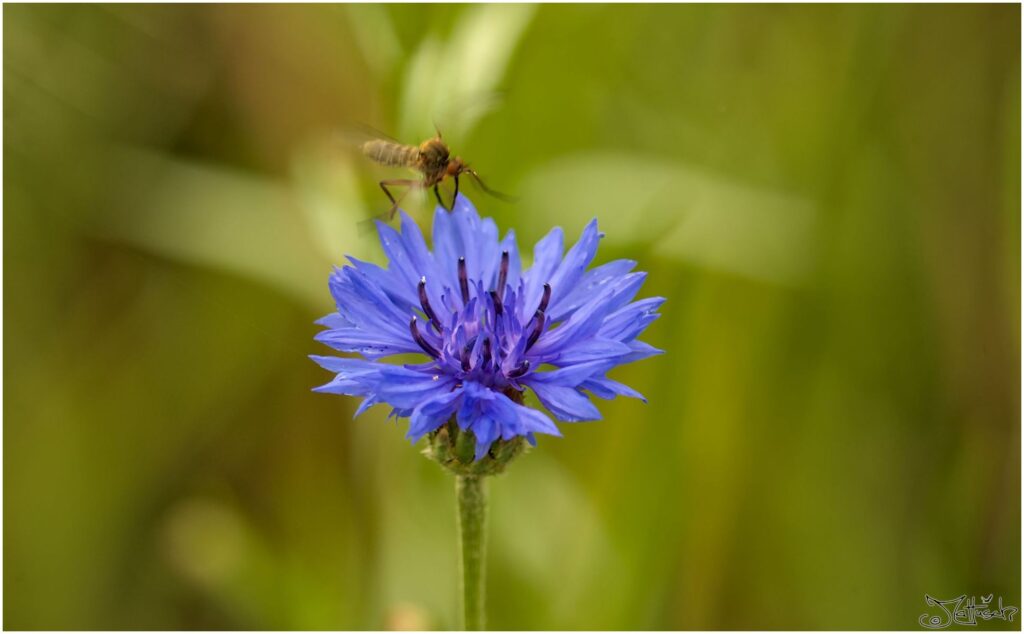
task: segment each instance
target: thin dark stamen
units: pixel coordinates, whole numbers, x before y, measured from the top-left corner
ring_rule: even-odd
[[[458,261],[458,272],[460,288],[463,301],[465,303],[469,303],[469,290],[466,266],[465,257],[460,257]]]
[[[439,358],[439,354],[426,340],[418,330],[417,321],[417,317],[413,314],[410,324],[410,331],[413,338],[420,347],[430,356],[434,358]]]
[[[550,300],[552,290],[549,283],[545,283],[542,297],[540,303],[538,307],[538,311],[542,313],[546,311],[548,304]]]
[[[500,316],[503,310],[502,300],[501,299],[496,291],[491,291],[490,294],[494,305],[495,315]]]
[[[499,274],[497,286],[496,290],[499,301],[502,299],[506,284],[509,265],[509,253],[507,250],[502,252],[501,264]]]
[[[430,305],[426,292],[426,278],[422,276],[418,286],[418,293],[421,306],[425,314],[429,319],[431,323],[440,334],[441,331],[441,324],[436,314]]]
[[[482,365],[486,367],[490,362],[492,358],[491,343],[489,338],[486,338],[483,343],[482,356]]]
[[[468,345],[463,348],[461,355],[461,367],[464,372],[469,372],[471,368],[470,357],[470,346]]]
[[[525,347],[525,351],[527,351],[535,344],[542,332],[544,327],[546,318],[545,314],[542,310],[538,309],[533,318],[533,329],[530,334]]]
[[[511,379],[519,378],[528,372],[530,367],[530,362],[527,360],[525,360],[505,376],[506,378]]]

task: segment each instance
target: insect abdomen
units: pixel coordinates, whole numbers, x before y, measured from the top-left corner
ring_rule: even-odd
[[[419,156],[419,149],[414,146],[408,146],[380,140],[372,140],[362,144],[362,151],[370,159],[387,166],[394,166],[415,167]]]

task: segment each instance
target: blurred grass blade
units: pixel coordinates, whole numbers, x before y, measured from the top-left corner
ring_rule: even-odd
[[[564,157],[534,170],[523,183],[523,212],[538,232],[554,216],[567,228],[581,226],[596,215],[610,244],[649,244],[658,255],[777,284],[795,285],[802,284],[813,262],[815,208],[808,200],[748,184],[684,164],[642,155],[613,153],[589,153]]]
[[[145,250],[191,264],[206,266],[242,274],[273,286],[300,300],[319,306],[327,304],[324,292],[330,262],[310,233],[300,197],[284,183],[250,176],[226,169],[179,161],[154,153],[126,150],[121,161],[123,190],[117,207],[101,219],[99,230],[102,235],[127,242]],[[355,219],[349,223],[354,241]],[[338,244],[339,261],[345,245]]]
[[[443,132],[452,137],[466,136],[487,110],[482,108],[469,108],[474,102],[493,99],[493,93],[503,78],[512,56],[536,10],[534,5],[491,5],[485,4],[467,7],[455,25],[453,35],[445,42],[428,36],[408,64],[400,104],[400,133],[403,138],[415,138],[433,129],[435,122],[444,126]]]

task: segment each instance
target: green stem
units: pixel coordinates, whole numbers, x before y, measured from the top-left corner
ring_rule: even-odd
[[[484,629],[484,572],[486,497],[483,476],[457,475],[456,480],[460,550],[459,564],[461,576],[461,586],[463,601],[463,629],[470,631],[479,631]]]

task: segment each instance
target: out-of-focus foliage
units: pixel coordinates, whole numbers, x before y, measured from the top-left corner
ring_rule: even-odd
[[[351,422],[356,401],[309,392],[329,377],[305,357],[318,352],[312,321],[330,310],[326,274],[346,253],[379,260],[376,241],[357,230],[359,220],[388,208],[374,181],[395,172],[370,166],[339,142],[346,125],[366,123],[414,142],[441,126],[454,149],[520,202],[508,205],[469,191],[479,208],[531,244],[556,222],[574,236],[596,214],[607,234],[598,258],[634,257],[650,275],[645,292],[670,298],[646,340],[670,353],[617,371],[651,400],[602,403],[604,422],[564,426],[564,440],[547,439],[491,486],[489,613],[494,628],[914,628],[925,597],[995,593],[1020,606],[1020,6],[47,6],[4,6],[4,626],[8,628],[449,628],[457,622],[452,478],[410,448],[381,407]],[[408,208],[426,223],[429,199],[420,197]]]

